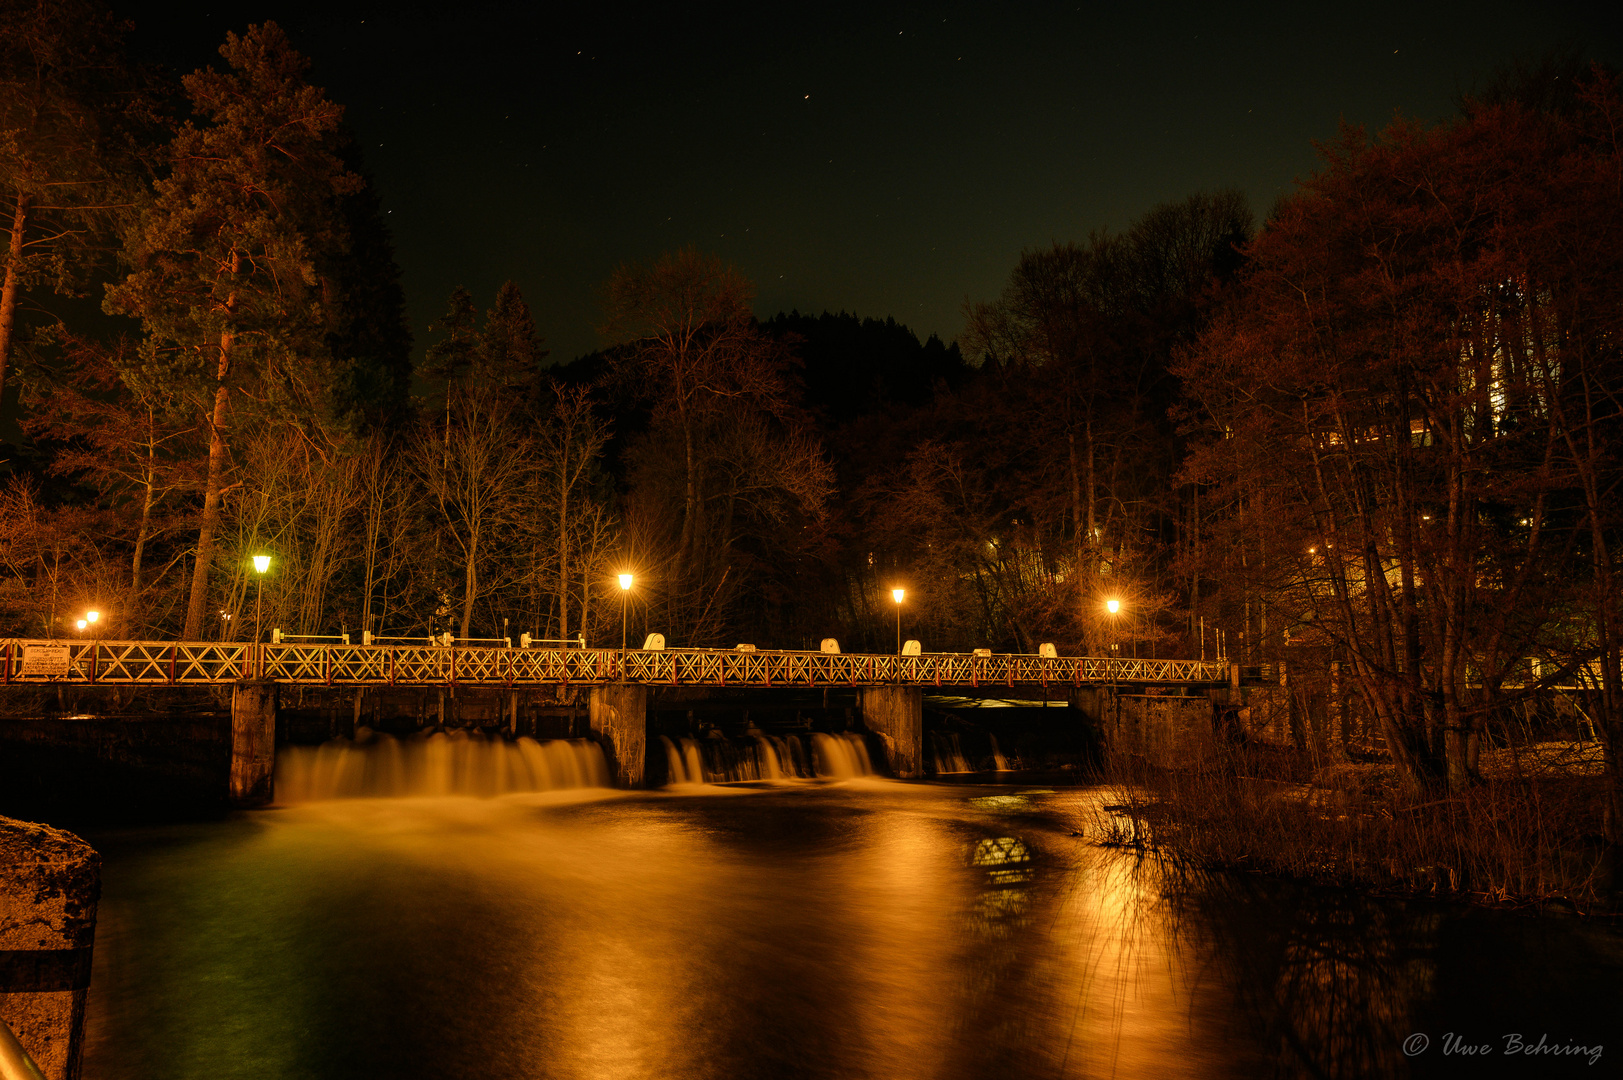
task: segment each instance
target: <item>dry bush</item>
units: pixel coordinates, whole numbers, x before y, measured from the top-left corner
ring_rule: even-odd
[[[1607,877],[1611,860],[1603,842],[1604,779],[1587,775],[1494,776],[1461,793],[1417,804],[1401,795],[1388,764],[1346,764],[1310,772],[1303,754],[1239,747],[1189,770],[1163,771],[1119,761],[1111,763],[1112,796],[1094,834],[1104,843],[1151,846],[1168,858],[1195,866],[1253,870],[1335,885],[1406,894],[1444,895],[1487,901],[1532,902],[1565,901],[1586,912],[1614,902]]]

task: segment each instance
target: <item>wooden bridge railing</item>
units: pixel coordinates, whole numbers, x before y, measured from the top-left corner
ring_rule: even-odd
[[[0,668],[4,684],[97,683],[164,685],[219,684],[247,678],[266,678],[296,684],[333,685],[444,685],[517,686],[628,681],[653,685],[816,687],[899,684],[925,687],[1062,686],[1108,683],[1216,684],[1227,679],[1227,662],[1079,657],[1045,657],[1017,654],[976,655],[947,653],[910,656],[765,650],[747,651],[675,648],[657,651],[607,649],[461,648],[420,645],[385,646],[125,641],[58,641],[0,639]]]

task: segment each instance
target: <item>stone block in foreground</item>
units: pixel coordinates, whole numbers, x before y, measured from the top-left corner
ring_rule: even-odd
[[[0,1015],[49,1080],[78,1080],[100,883],[101,856],[77,836],[53,827],[0,817]]]

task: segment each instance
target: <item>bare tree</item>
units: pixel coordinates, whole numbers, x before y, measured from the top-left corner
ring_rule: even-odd
[[[412,456],[412,467],[437,510],[447,548],[456,553],[462,585],[460,636],[469,637],[475,602],[504,585],[498,556],[500,542],[522,531],[525,494],[532,489],[533,446],[515,422],[514,406],[507,394],[475,387],[454,387],[452,394],[451,418],[442,443],[431,440],[420,441]]]
[[[570,637],[570,595],[578,564],[586,565],[591,557],[582,558],[583,528],[587,537],[594,536],[589,524],[602,518],[593,499],[592,484],[610,433],[608,424],[596,414],[588,387],[565,386],[554,381],[550,385],[552,403],[534,434],[536,453],[536,524],[547,523],[542,543],[551,548],[552,558],[549,575],[555,604],[556,638],[563,639]],[[585,626],[584,598],[580,624]]]

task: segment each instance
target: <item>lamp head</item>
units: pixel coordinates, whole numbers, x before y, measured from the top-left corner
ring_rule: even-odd
[[[272,558],[267,554],[261,554],[259,555],[254,555],[252,560],[255,569],[258,573],[263,574],[267,572]]]
[[[1106,604],[1106,608],[1109,613],[1113,615],[1117,614],[1120,609],[1120,600],[1113,598],[1107,600]]]
[[[81,619],[76,621],[76,628],[80,631],[86,630],[87,623],[85,619]]]
[[[633,583],[633,575],[629,573],[622,573],[618,575],[619,587],[624,591],[629,591]]]
[[[89,610],[86,614],[85,618],[88,623],[96,623],[99,619],[100,613],[96,610]]]
[[[893,600],[898,604],[903,602],[905,591],[901,588],[896,588],[892,590]]]

